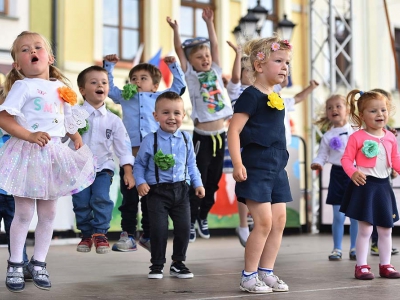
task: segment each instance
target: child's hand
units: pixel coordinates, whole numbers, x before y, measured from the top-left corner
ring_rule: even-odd
[[[356,186],[365,185],[366,181],[366,175],[363,173],[359,171],[355,171],[357,172],[354,172],[351,178],[351,179],[354,183]]]
[[[76,150],[77,150],[81,148],[84,144],[81,135],[80,137],[80,133],[78,138],[78,135],[73,142],[74,142],[75,151]]]
[[[392,127],[388,127],[388,130],[393,133],[397,138],[398,135],[397,130],[396,129]]]
[[[206,197],[205,196],[205,190],[203,186],[199,187],[198,186],[195,190],[195,195],[200,198]]]
[[[130,173],[124,173],[123,179],[125,184],[127,187],[127,189],[132,189],[135,185],[135,181],[133,175]]]
[[[239,45],[237,46],[232,43],[233,42],[227,41],[228,45],[237,53],[240,53],[241,51],[241,47]]]
[[[116,64],[119,60],[118,56],[115,54],[108,54],[110,55],[106,55],[104,58],[104,60],[105,60],[112,63]]]
[[[246,180],[247,178],[247,173],[246,169],[242,163],[241,165],[237,166],[238,167],[234,166],[233,173],[233,177],[236,182],[241,182]]]
[[[310,80],[310,88],[311,86],[313,90],[314,89],[319,86],[319,83],[318,82],[314,80]]]
[[[393,168],[390,177],[391,175],[391,179],[393,179],[397,177],[398,175],[398,174]]]
[[[32,143],[35,143],[42,147],[44,147],[48,142],[51,138],[49,134],[45,132],[36,132],[34,133],[30,133],[28,141]]]
[[[284,78],[284,80],[280,83],[281,87],[282,88],[286,87],[288,84],[288,76],[287,74]]]
[[[312,163],[311,165],[311,169],[314,170],[316,170],[321,171],[322,170],[322,166],[321,165],[316,163]]]
[[[214,13],[212,9],[208,7],[204,9],[203,10],[202,16],[203,20],[207,23],[208,22],[213,22],[214,17]]]
[[[178,24],[176,20],[172,21],[173,20],[169,17],[166,18],[166,19],[168,23],[173,30],[177,30],[178,28]]]
[[[146,183],[144,183],[140,185],[137,188],[138,194],[142,197],[146,195],[147,195],[150,190],[150,188],[148,184]]]
[[[176,58],[173,56],[168,56],[164,58],[164,62],[168,65],[169,65],[176,62]]]

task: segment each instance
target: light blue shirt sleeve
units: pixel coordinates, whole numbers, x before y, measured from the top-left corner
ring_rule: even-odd
[[[119,88],[115,86],[113,81],[114,79],[112,72],[113,72],[115,65],[116,64],[106,61],[104,61],[103,66],[107,71],[109,83],[109,92],[108,97],[113,100],[113,102],[117,104],[121,104],[121,101],[125,99],[122,98],[122,92]]]

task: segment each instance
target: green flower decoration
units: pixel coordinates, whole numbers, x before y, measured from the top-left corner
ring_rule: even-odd
[[[122,96],[125,100],[129,100],[130,99],[138,92],[137,85],[129,84],[127,84],[123,87]]]
[[[78,132],[82,137],[83,133],[84,133],[88,131],[89,127],[89,123],[86,119],[85,122],[86,120],[86,126],[82,128],[78,128]]]
[[[161,170],[165,171],[169,169],[175,165],[175,161],[172,154],[166,154],[168,155],[163,154],[162,150],[160,148],[155,155],[153,159],[154,159],[155,163]]]
[[[377,142],[375,141],[369,140],[365,140],[363,144],[362,151],[363,154],[368,158],[372,158],[378,155],[379,151],[379,146]]]

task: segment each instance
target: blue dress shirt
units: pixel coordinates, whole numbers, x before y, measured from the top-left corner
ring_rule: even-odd
[[[196,159],[192,140],[186,133],[187,145],[187,151],[184,139],[182,135],[185,134],[178,129],[174,134],[165,132],[160,127],[157,131],[157,142],[158,150],[161,149],[164,154],[173,154],[175,161],[175,165],[169,169],[165,171],[158,169],[159,175],[159,183],[172,183],[186,180],[191,182],[194,188],[203,186],[200,174],[196,164]],[[156,184],[154,156],[154,134],[148,134],[143,140],[134,163],[134,175],[137,187],[142,184],[145,183],[152,185]],[[185,171],[186,159],[187,154],[187,168]]]
[[[182,95],[186,88],[186,84],[183,73],[180,66],[176,62],[169,65],[169,68],[173,75],[173,80],[171,88],[163,91],[151,92],[139,92],[130,99],[126,101],[121,95],[122,90],[115,86],[114,86],[112,73],[114,69],[115,64],[104,60],[104,67],[108,73],[109,84],[110,88],[108,96],[117,104],[122,105],[123,117],[123,122],[131,140],[131,146],[134,147],[140,146],[142,139],[151,132],[155,132],[159,126],[153,117],[153,113],[155,109],[155,102],[157,97],[162,93],[166,91],[172,91]]]

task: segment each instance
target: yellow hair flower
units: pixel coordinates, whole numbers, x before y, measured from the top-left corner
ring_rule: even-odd
[[[72,106],[76,104],[77,102],[77,96],[75,92],[70,88],[66,86],[62,86],[64,87],[59,87],[57,90],[61,99],[66,102],[70,104]]]
[[[283,110],[284,108],[284,102],[282,98],[276,93],[272,93],[268,95],[268,100],[267,105],[272,108],[275,108],[279,110]]]

